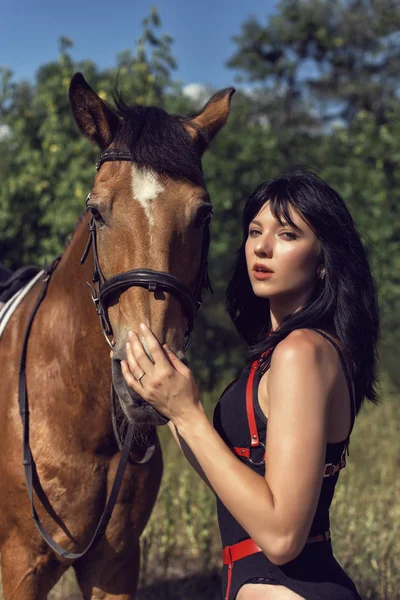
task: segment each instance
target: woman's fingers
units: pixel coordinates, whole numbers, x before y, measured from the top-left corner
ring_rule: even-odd
[[[147,345],[155,364],[160,367],[165,368],[171,367],[168,360],[167,360],[164,352],[156,337],[153,333],[150,328],[141,322],[140,327],[142,334],[146,341]]]
[[[186,375],[189,370],[188,368],[176,355],[168,346],[167,344],[163,344],[163,349],[174,368],[180,373]]]
[[[121,367],[122,373],[128,385],[137,393],[143,397],[143,388],[140,382],[139,383],[132,373],[128,364],[125,360],[121,360]]]
[[[191,401],[194,403],[198,402],[198,390],[190,370],[165,343],[162,348],[156,338],[148,328],[141,327],[141,333],[143,337],[143,341],[134,333],[129,334],[129,341],[126,346],[126,360],[121,361],[122,373],[128,386],[168,418],[173,418],[185,409],[184,404]],[[147,356],[146,349],[154,362]]]
[[[142,372],[149,373],[154,369],[154,365],[147,354],[140,339],[139,338],[136,333],[130,331],[128,335],[129,341],[126,346],[127,356],[128,363],[134,375],[140,376]],[[137,372],[137,364],[140,372]],[[136,369],[136,373],[133,369]]]
[[[141,377],[142,373],[146,372],[142,366],[137,361],[135,356],[130,341],[126,345],[126,361],[129,367],[130,372],[136,380]]]

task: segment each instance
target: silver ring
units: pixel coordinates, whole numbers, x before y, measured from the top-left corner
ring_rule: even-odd
[[[141,380],[145,374],[145,372],[143,372],[141,376],[138,378],[136,378],[137,382],[140,383],[141,381]]]

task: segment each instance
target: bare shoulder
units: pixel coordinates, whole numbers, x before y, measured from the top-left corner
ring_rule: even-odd
[[[313,368],[313,364],[320,352],[320,345],[317,340],[313,338],[308,330],[301,329],[290,332],[285,339],[279,342],[272,353],[270,369],[272,375],[273,371],[284,369],[293,364],[299,365],[303,369]]]
[[[337,352],[331,343],[318,333],[309,329],[296,329],[277,345],[272,355],[270,370],[280,372],[283,376],[287,367],[294,364],[300,368],[306,377],[308,375],[316,374],[316,368],[319,372],[324,374],[324,378],[328,388],[333,389],[340,370],[340,361]],[[340,346],[339,340],[334,336],[329,333],[329,337],[335,341]]]
[[[337,352],[331,343],[320,334],[313,330],[309,329],[296,329],[277,345],[271,359],[271,367],[275,351],[280,356],[289,354],[300,355],[304,352],[311,354],[314,352],[319,358],[324,359],[332,360],[333,357],[337,357]],[[325,334],[332,340],[342,349],[341,344],[337,337],[331,334]]]

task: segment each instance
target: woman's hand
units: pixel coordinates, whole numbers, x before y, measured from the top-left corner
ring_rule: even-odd
[[[139,338],[136,333],[129,332],[129,341],[126,345],[127,361],[121,361],[122,372],[128,385],[145,400],[166,417],[174,422],[188,417],[190,413],[200,405],[199,393],[197,386],[190,369],[179,360],[166,344],[161,347],[157,339],[149,328],[141,323],[140,328],[152,357],[153,362],[148,356]]]

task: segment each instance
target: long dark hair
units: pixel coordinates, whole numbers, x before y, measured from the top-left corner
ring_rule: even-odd
[[[377,379],[376,372],[378,356],[379,316],[376,284],[370,268],[367,256],[351,215],[341,196],[317,175],[307,170],[297,169],[287,174],[274,178],[258,186],[246,203],[243,215],[243,241],[237,253],[232,277],[227,289],[226,298],[228,312],[239,333],[249,345],[250,355],[249,360],[253,360],[269,348],[273,348],[293,330],[302,328],[315,327],[339,337],[343,348],[346,362],[355,383],[356,409],[358,413],[366,397],[376,405],[380,402],[376,391]],[[268,200],[275,218],[282,224],[282,216],[293,226],[287,205],[293,206],[301,215],[320,241],[319,263],[325,266],[325,279],[319,279],[316,273],[316,283],[311,297],[305,306],[297,312],[286,316],[276,331],[269,335],[271,328],[269,300],[257,297],[253,292],[246,266],[245,247],[250,223]],[[272,351],[262,365],[264,372],[270,365]]]

